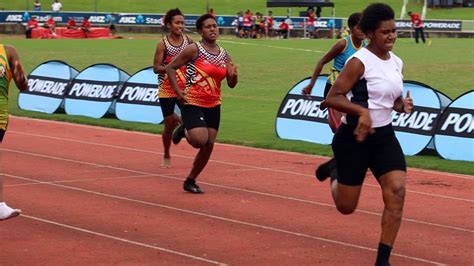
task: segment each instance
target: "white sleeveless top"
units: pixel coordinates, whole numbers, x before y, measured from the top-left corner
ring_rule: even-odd
[[[401,59],[391,52],[389,60],[382,60],[366,48],[362,48],[350,57],[347,62],[354,57],[358,58],[363,64],[365,68],[363,75],[353,88],[346,95],[349,101],[362,106],[368,108],[372,122],[372,127],[375,128],[385,126],[392,123],[392,112],[395,100],[402,95],[403,87],[403,76],[402,71],[403,67],[403,63]],[[342,123],[357,123],[357,117],[345,114],[342,118]]]

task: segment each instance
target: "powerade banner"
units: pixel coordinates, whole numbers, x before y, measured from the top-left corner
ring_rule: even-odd
[[[281,104],[277,114],[276,125],[276,132],[277,136],[283,139],[299,140],[323,144],[331,144],[333,134],[327,122],[328,111],[319,109],[320,104],[323,99],[325,85],[326,85],[327,76],[320,75],[317,79],[310,96],[300,94],[302,89],[310,83],[310,78],[307,78],[297,83],[288,93]]]
[[[474,161],[474,91],[471,91],[459,97],[450,104],[445,110],[439,120],[437,128],[435,133],[434,142],[436,149],[440,156],[446,159],[469,161]]]
[[[433,90],[432,88],[425,84],[413,81],[404,81],[404,96],[406,96],[406,91],[410,91],[414,104],[413,110],[410,114],[400,113],[393,111],[392,114],[393,120],[392,124],[405,155],[416,155],[428,146],[433,137],[437,122],[444,106],[448,104],[449,98]]]
[[[70,80],[74,78],[78,73],[78,71],[64,62],[55,60],[42,63],[33,70],[28,77],[28,82],[29,90],[24,92],[20,92],[18,100],[20,109],[40,112],[52,114],[62,105],[65,93]]]
[[[462,21],[458,21],[438,20],[427,20],[425,21],[424,22],[424,30],[449,31],[462,31]],[[412,24],[410,20],[398,20],[397,19],[396,24],[397,29],[402,30],[413,29]]]
[[[116,108],[115,113],[118,119],[125,121],[143,122],[157,124],[161,123],[163,119],[158,97],[158,87],[157,76],[153,71],[153,67],[148,67],[137,72],[124,83],[116,101]]]
[[[129,77],[127,73],[110,64],[97,64],[88,67],[78,74],[71,82],[65,95],[65,110],[68,115],[80,115],[95,118],[100,118],[108,112],[110,113],[114,113],[114,107],[115,99],[120,90],[121,86]]]

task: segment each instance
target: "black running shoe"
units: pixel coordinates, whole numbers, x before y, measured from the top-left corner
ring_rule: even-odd
[[[333,158],[331,159],[325,163],[321,164],[316,170],[315,173],[317,179],[322,182],[328,178],[329,177],[336,174],[335,172],[336,170],[336,162],[335,158]]]
[[[199,194],[204,193],[201,189],[196,183],[194,179],[187,178],[184,183],[183,185],[183,189],[186,191],[196,194]]]
[[[176,128],[175,128],[172,134],[172,141],[174,144],[178,144],[185,135],[185,128],[183,124],[181,124]]]

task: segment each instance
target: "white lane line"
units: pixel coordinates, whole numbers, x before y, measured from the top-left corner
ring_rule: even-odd
[[[258,43],[249,43],[233,41],[225,40],[219,40],[219,42],[235,44],[244,45],[254,46],[272,48],[281,49],[286,50],[299,51],[315,53],[324,53],[324,51],[315,50],[298,48],[287,47],[268,45],[266,45]]]
[[[95,178],[83,179],[61,180],[46,181],[38,182],[34,182],[22,183],[18,184],[4,185],[4,187],[10,187],[27,186],[31,186],[44,184],[61,183],[70,183],[85,182],[94,181],[111,180],[130,179],[154,177],[152,176],[158,177],[161,175],[157,174],[143,174],[141,175],[135,175],[129,176],[115,177]],[[176,175],[186,174],[189,172],[184,172],[182,173],[176,173]],[[0,175],[2,174],[1,172]]]
[[[52,136],[34,134],[17,132],[13,131],[14,133],[32,136],[51,139],[83,144],[119,149],[138,152],[143,153],[148,153],[158,155],[162,155],[162,152],[157,152],[153,151],[134,148],[130,148],[121,146],[98,143],[85,141],[75,140],[58,137],[50,137]],[[209,162],[215,163],[219,163],[229,165],[243,167],[250,169],[266,171],[281,173],[289,175],[295,175],[314,178],[315,176],[291,171],[282,170],[271,168],[261,167],[249,165],[210,159]],[[471,202],[474,202],[474,200],[467,199],[437,194],[417,191],[408,189],[407,192],[441,198]],[[173,156],[181,158],[189,159],[194,160],[194,157],[175,154]],[[374,188],[379,188],[379,185],[369,184],[371,183],[366,183],[363,185]],[[461,177],[458,178],[463,178],[474,181],[474,178]]]
[[[6,149],[2,149],[5,151],[45,158],[82,164],[89,165],[97,167],[101,167],[115,170],[119,170],[131,172],[145,175],[147,174],[154,175],[160,177],[182,181],[182,179],[170,175],[162,174],[156,174],[124,168],[87,162],[45,155],[26,152]],[[256,191],[236,188],[224,186],[216,184],[205,182],[200,183],[205,184],[211,186],[223,188],[255,194],[261,195],[265,195],[269,196],[298,201],[304,201],[304,200],[288,197],[272,194],[264,193]],[[438,224],[412,219],[404,219],[404,220],[422,224],[445,228],[461,231],[469,232],[473,233],[474,231],[468,229],[455,227],[447,225]],[[306,201],[313,204],[323,206],[330,206],[334,208],[336,206],[328,204],[310,201]],[[378,216],[380,215],[373,212],[360,210],[355,211]],[[3,173],[4,176],[16,177],[17,176]]]
[[[70,126],[86,128],[88,129],[118,132],[134,135],[140,135],[150,137],[161,137],[161,135],[143,132],[134,131],[96,126],[82,124],[78,124],[69,122],[50,120],[37,119],[35,118],[21,117],[10,115],[11,118],[22,120],[29,120],[34,121],[40,123],[47,123],[56,124],[64,126]],[[215,145],[232,147],[237,149],[252,150],[256,150],[269,153],[275,153],[286,154],[296,156],[306,157],[313,158],[328,158],[330,157],[315,155],[305,154],[293,152],[266,149],[251,147],[235,145],[231,144],[219,143],[215,143]],[[474,176],[470,175],[453,173],[444,172],[431,170],[427,170],[415,168],[408,168],[412,171],[429,173],[452,177],[456,177],[474,180]],[[8,130],[9,133],[25,134],[35,135],[33,134]],[[37,135],[40,136],[45,136],[43,135]],[[162,153],[156,153],[159,154],[164,154]]]
[[[46,223],[51,224],[65,228],[102,237],[122,242],[129,244],[148,248],[165,252],[185,257],[196,260],[218,265],[226,265],[226,264],[219,262],[196,256],[180,252],[152,245],[147,244],[109,235],[86,229],[57,222],[25,214],[23,214],[19,217],[23,217],[42,222]]]
[[[57,184],[48,184],[51,186],[55,186],[63,188],[87,193],[101,196],[111,198],[132,202],[166,209],[204,217],[237,224],[253,227],[300,237],[321,241],[338,245],[341,245],[358,249],[376,252],[376,249],[354,244],[344,242],[320,237],[310,235],[277,228],[252,223],[228,218],[185,209],[140,200],[94,191],[75,187]],[[397,253],[393,253],[392,255],[421,262],[429,263],[431,264],[440,265],[441,263],[434,261],[419,258]],[[24,177],[9,175],[7,176],[29,181],[41,181]]]

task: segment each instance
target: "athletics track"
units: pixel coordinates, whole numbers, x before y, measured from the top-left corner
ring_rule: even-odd
[[[371,174],[366,179],[358,209],[354,214],[346,216],[339,214],[332,203],[328,183],[318,183],[313,176],[315,167],[328,158],[295,153],[266,150],[221,144],[216,144],[212,157],[199,179],[199,183],[206,193],[200,196],[182,191],[182,183],[191,166],[195,151],[184,140],[179,146],[172,146],[172,169],[160,169],[162,143],[159,135],[16,117],[11,117],[11,123],[3,144],[3,166],[1,173],[5,182],[5,198],[11,206],[23,209],[23,216],[0,223],[0,265],[152,264],[193,265],[219,264],[240,265],[374,265],[380,228],[380,214],[383,208],[380,190]],[[408,172],[406,201],[404,219],[391,258],[392,265],[426,265],[435,264],[468,265],[474,261],[474,176],[444,173],[410,168]]]

